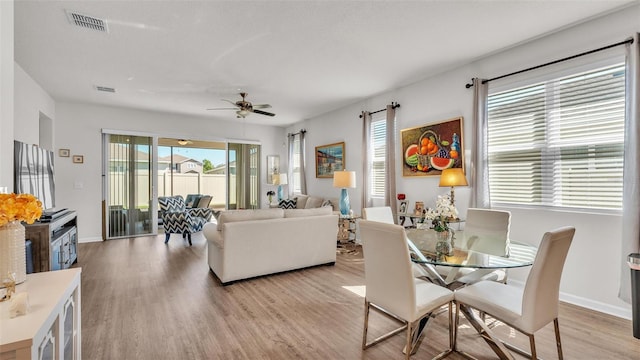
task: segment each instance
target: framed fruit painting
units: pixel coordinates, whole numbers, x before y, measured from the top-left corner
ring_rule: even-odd
[[[463,147],[462,128],[463,118],[459,117],[440,122],[402,130],[401,133],[401,143],[403,158],[403,176],[427,176],[440,175],[442,170],[450,168],[463,168],[464,164],[463,153]]]

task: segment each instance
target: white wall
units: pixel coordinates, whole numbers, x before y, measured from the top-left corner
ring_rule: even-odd
[[[51,96],[23,70],[19,64],[15,63],[14,78],[14,115],[15,123],[14,136],[15,140],[21,141],[30,144],[34,144],[42,146],[50,150],[54,150],[49,144],[55,144],[51,130],[48,125],[49,134],[42,134],[45,138],[41,145],[41,115],[44,114],[46,118],[51,119],[53,124],[55,121],[55,102]]]
[[[346,167],[357,172],[358,181],[362,180],[362,129],[359,115],[361,110],[376,111],[395,101],[402,106],[396,111],[399,137],[400,130],[460,116],[464,116],[463,141],[466,166],[469,170],[469,160],[474,141],[471,137],[472,122],[473,90],[463,86],[473,77],[490,78],[625,40],[635,32],[640,31],[640,5],[636,4],[619,12],[572,27],[559,32],[484,58],[460,68],[424,80],[403,88],[395,89],[336,111],[321,115],[289,127],[289,132],[303,128],[308,130],[306,155],[309,161],[307,180],[309,194],[336,195],[339,190],[332,188],[331,179],[316,179],[314,171],[314,147],[339,141],[346,142]],[[621,218],[617,215],[585,214],[543,210],[507,209],[512,211],[512,239],[538,244],[544,231],[567,225],[576,226],[576,235],[565,265],[561,286],[561,299],[626,318],[631,318],[630,306],[617,298],[621,251]],[[402,155],[397,153],[397,193],[406,193],[412,207],[414,201],[424,201],[427,206],[433,206],[438,195],[447,193],[449,189],[438,187],[438,177],[401,177]],[[470,188],[456,188],[456,203],[463,217],[469,207]],[[361,213],[361,194],[359,189],[350,189],[351,206],[356,213]],[[510,272],[510,280],[524,281],[527,271],[520,270]]]
[[[13,148],[14,126],[14,84],[14,5],[12,0],[8,1],[0,1],[0,187],[7,187],[9,191],[13,191]]]
[[[84,104],[57,102],[56,107],[55,138],[57,147],[70,149],[72,155],[84,155],[84,164],[72,164],[72,158],[56,157],[56,207],[75,209],[78,215],[78,229],[80,242],[101,240],[102,163],[101,130],[106,129],[152,133],[160,136],[201,140],[223,140],[227,139],[256,141],[261,144],[262,158],[261,181],[263,185],[262,198],[266,204],[266,154],[278,154],[283,158],[287,153],[283,152],[282,141],[286,137],[283,127],[244,125],[239,119],[237,123],[218,121],[203,117],[196,117]]]

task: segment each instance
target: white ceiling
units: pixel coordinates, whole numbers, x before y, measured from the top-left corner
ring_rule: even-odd
[[[239,90],[249,92],[248,101],[271,104],[275,117],[251,114],[246,121],[282,126],[313,117],[386,91],[406,85],[481,57],[613,10],[635,1],[556,1],[548,0],[526,1],[125,1],[29,1],[15,0],[15,58],[17,63],[57,101],[83,102],[235,120],[235,111],[206,111],[213,107],[229,107],[222,99],[238,100]],[[71,10],[107,20],[109,34],[70,25],[64,10]],[[96,85],[116,88],[116,93],[105,93],[94,90]]]

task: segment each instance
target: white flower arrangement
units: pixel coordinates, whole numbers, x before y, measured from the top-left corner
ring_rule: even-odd
[[[448,222],[452,220],[458,218],[458,211],[452,203],[451,205],[451,200],[450,195],[443,195],[438,197],[435,208],[429,208],[425,214],[425,218],[432,221],[433,227],[435,231],[440,232],[449,230]]]

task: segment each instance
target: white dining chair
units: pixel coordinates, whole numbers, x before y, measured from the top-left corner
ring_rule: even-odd
[[[371,221],[375,221],[388,224],[394,224],[394,217],[391,208],[387,206],[381,207],[371,207],[363,208],[363,219]],[[412,267],[412,271],[415,277],[429,277],[429,274],[418,264],[413,263]]]
[[[365,271],[365,281],[366,289],[364,323],[362,346],[363,350],[395,335],[406,330],[406,345],[405,349],[406,359],[410,358],[412,352],[412,344],[413,334],[418,328],[420,321],[434,311],[445,305],[449,305],[449,326],[450,348],[440,355],[448,354],[451,350],[455,336],[452,324],[452,308],[453,292],[447,289],[424,280],[415,278],[412,273],[412,265],[406,240],[404,228],[398,225],[366,220],[361,220],[359,224],[363,248]],[[386,316],[403,324],[403,326],[385,334],[368,343],[367,338],[369,319],[369,314],[371,307]]]
[[[537,360],[534,333],[546,325],[553,321],[554,325],[558,355],[559,359],[563,359],[558,320],[559,294],[559,288],[563,268],[568,251],[575,233],[575,227],[564,227],[544,234],[532,267],[526,281],[524,288],[490,281],[481,281],[455,291],[455,299],[458,304],[465,305],[483,312],[521,332],[529,337],[531,350],[530,354],[505,342],[506,347],[524,356]],[[456,311],[456,329],[459,321],[459,311]]]
[[[500,256],[507,256],[509,249],[509,240],[511,213],[508,211],[490,209],[468,208],[462,239],[466,244],[466,248],[484,254]],[[500,269],[495,270],[477,269],[461,269],[457,274],[453,274],[446,280],[450,281],[454,279],[459,282],[469,284],[482,280],[491,280],[495,281],[506,282],[507,276],[506,270]]]

